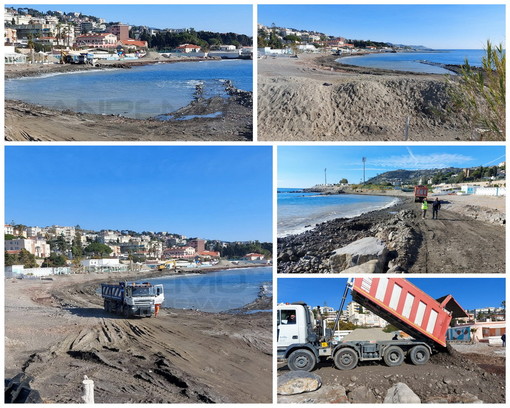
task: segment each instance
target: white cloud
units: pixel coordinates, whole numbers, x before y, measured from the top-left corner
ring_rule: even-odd
[[[465,165],[473,160],[472,157],[459,154],[441,154],[415,155],[410,151],[410,156],[393,156],[382,159],[371,159],[367,160],[367,164],[378,166],[387,169],[404,169],[409,170],[432,169],[436,168],[459,167]]]

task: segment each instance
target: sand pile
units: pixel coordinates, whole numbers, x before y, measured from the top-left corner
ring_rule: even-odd
[[[465,125],[462,118],[445,115],[449,100],[444,80],[429,77],[381,76],[354,75],[328,78],[328,83],[321,79],[292,76],[288,77],[259,77],[259,98],[258,102],[259,120],[259,140],[403,140],[406,123],[409,117],[409,140],[418,139],[438,140],[467,139],[465,132],[458,129]]]

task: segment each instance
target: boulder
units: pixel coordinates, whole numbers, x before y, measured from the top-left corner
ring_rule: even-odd
[[[365,386],[359,386],[348,393],[348,398],[351,403],[376,403],[377,400],[373,392]]]
[[[322,383],[321,377],[315,374],[304,371],[293,371],[278,377],[277,384],[277,393],[280,395],[291,395],[314,391],[321,387]]]
[[[329,259],[330,271],[333,273],[337,273],[345,270],[349,268],[363,264],[373,260],[376,260],[378,264],[378,268],[382,273],[382,269],[385,263],[388,250],[385,244],[381,240],[374,237],[367,237],[356,241],[342,248],[337,249]]]
[[[383,402],[392,404],[399,403],[421,403],[420,399],[406,384],[402,383],[397,383],[392,387],[388,390],[385,398]]]

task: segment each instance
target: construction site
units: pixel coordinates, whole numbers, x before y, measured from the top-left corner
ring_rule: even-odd
[[[136,297],[136,306],[121,310],[116,302],[121,298],[112,292],[121,288],[119,284],[103,285],[103,297],[97,290],[110,276],[90,273],[39,279],[5,279],[5,370],[7,402],[65,403],[81,403],[85,401],[87,384],[93,382],[95,403],[270,403],[272,399],[272,336],[270,313],[260,310],[270,308],[271,300],[264,307],[259,303],[252,305],[254,313],[247,313],[245,309],[230,313],[211,313],[186,309],[161,309],[157,315],[151,305],[140,307],[140,297]],[[129,286],[128,294],[140,290],[150,295],[149,284]],[[115,279],[134,278],[118,272]],[[160,296],[155,286],[154,301]]]
[[[347,281],[339,312],[328,315],[328,308],[312,307],[303,302],[279,303],[277,310],[278,366],[278,403],[505,403],[506,330],[504,321],[466,323],[473,317],[450,295],[434,299],[406,279],[398,278],[352,278]],[[337,330],[345,301],[348,295],[362,311],[385,320],[385,327],[358,326],[353,330]],[[312,287],[310,280],[306,280],[306,287]],[[439,278],[436,283],[441,286]]]

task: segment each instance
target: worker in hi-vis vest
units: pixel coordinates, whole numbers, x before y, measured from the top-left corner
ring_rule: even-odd
[[[422,203],[421,210],[422,208],[422,218],[424,219],[426,218],[426,214],[428,207],[428,203],[426,198],[425,197]]]

